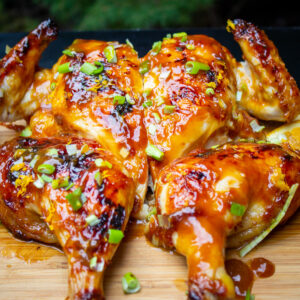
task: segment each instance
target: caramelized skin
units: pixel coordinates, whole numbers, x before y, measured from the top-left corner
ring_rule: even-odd
[[[92,141],[74,138],[64,139],[47,138],[49,139],[16,139],[3,145],[1,149],[0,166],[0,219],[14,234],[26,239],[32,239],[51,244],[60,244],[68,258],[69,272],[69,299],[103,299],[102,279],[104,270],[116,251],[118,244],[112,244],[108,242],[108,229],[124,230],[133,206],[135,186],[132,180],[127,176],[127,172],[120,161],[107,151],[100,149],[100,145]],[[69,182],[74,184],[70,189],[63,187],[54,189],[51,183],[46,182],[43,188],[39,189],[33,184],[39,174],[38,167],[42,164],[50,164],[55,166],[55,172],[49,176],[53,179],[69,178]],[[65,196],[80,187],[82,191],[81,201],[83,202],[82,207],[76,212],[71,206]],[[99,158],[112,163],[112,168],[106,167],[97,167],[94,161]],[[66,149],[67,142],[77,146],[78,153],[70,156]],[[95,215],[98,219],[98,224],[94,226],[87,225],[86,218],[91,215]],[[102,175],[103,182],[97,183],[94,176],[99,170]],[[90,267],[90,261],[92,257],[97,257],[97,263],[95,267]],[[49,149],[57,149],[58,155],[49,155]],[[38,158],[33,168],[29,164],[37,154]],[[79,150],[83,147],[88,148],[87,153]]]
[[[233,25],[229,27],[233,34],[235,39],[240,45],[245,61],[238,64],[236,72],[238,88],[242,93],[242,97],[240,102],[241,106],[256,117],[264,120],[291,121],[299,114],[300,108],[300,92],[294,79],[288,72],[278,53],[278,51],[273,42],[269,40],[266,34],[251,23],[239,19],[234,21]]]
[[[41,55],[51,41],[55,39],[57,35],[57,28],[50,19],[43,22],[34,30],[30,34],[24,38],[14,47],[10,51],[0,62],[0,90],[4,97],[0,97],[0,121],[14,121],[29,116],[40,106],[41,96],[46,94],[49,90],[49,82],[47,81],[48,71],[42,71],[36,74],[37,65]]]
[[[205,299],[233,299],[235,295],[233,283],[224,268],[224,247],[239,246],[257,235],[268,226],[281,210],[288,196],[290,187],[296,183],[300,183],[300,159],[293,153],[288,153],[277,145],[240,143],[241,144],[227,144],[217,149],[206,152],[196,151],[164,168],[161,172],[156,184],[156,204],[158,215],[151,218],[147,235],[153,244],[175,249],[187,258],[189,273],[189,298],[194,300]],[[300,189],[298,189],[287,212],[283,221],[287,220],[296,210],[300,204]],[[232,203],[237,203],[245,206],[247,212],[242,216],[237,216],[230,212]]]

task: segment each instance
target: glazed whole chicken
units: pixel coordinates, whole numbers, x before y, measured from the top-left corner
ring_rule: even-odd
[[[75,40],[51,70],[38,68],[38,61],[44,49],[57,36],[57,29],[51,21],[44,22],[16,45],[0,62],[0,117],[3,124],[20,119],[26,119],[29,125],[21,132],[21,136],[2,145],[0,159],[0,220],[17,237],[61,246],[68,258],[69,272],[69,299],[104,299],[102,281],[104,272],[123,237],[129,217],[143,218],[148,214],[147,237],[154,245],[176,250],[187,258],[188,270],[189,299],[235,299],[234,284],[224,268],[225,247],[245,246],[241,253],[246,254],[277,225],[285,222],[297,209],[300,203],[300,172],[299,141],[295,133],[300,126],[296,121],[300,107],[300,94],[295,81],[287,71],[274,45],[263,32],[252,24],[241,20],[228,21],[227,27],[241,47],[245,61],[238,63],[227,49],[212,38],[201,35],[188,36],[185,32],[175,34],[153,44],[152,50],[140,60],[132,46],[111,42]],[[150,167],[155,199],[155,209],[144,203],[148,180],[148,162]],[[269,134],[268,121],[288,122]],[[264,126],[260,125],[258,119],[264,120]]]

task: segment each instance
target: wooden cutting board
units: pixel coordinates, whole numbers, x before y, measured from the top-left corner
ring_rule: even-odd
[[[104,286],[107,300],[151,300],[181,300],[186,299],[185,291],[187,290],[186,281],[187,271],[185,259],[179,255],[161,250],[150,245],[143,236],[143,229],[141,225],[131,224],[123,241],[106,273]],[[64,300],[67,292],[67,262],[63,253],[56,249],[35,243],[30,243],[17,240],[0,224],[0,300]],[[263,257],[273,262],[276,268],[275,273],[272,277],[265,279],[257,279],[254,284],[253,292],[256,300],[280,300],[300,300],[300,212],[298,212],[286,225],[276,230],[254,250],[242,260],[246,261],[255,257]],[[142,288],[140,293],[132,295],[123,295],[121,281],[122,276],[129,271],[133,273],[139,278]],[[12,132],[0,127],[0,143],[12,136]]]

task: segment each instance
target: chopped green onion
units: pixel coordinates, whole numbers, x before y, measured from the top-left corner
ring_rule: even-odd
[[[6,45],[5,48],[5,54],[8,54],[12,48],[8,45]]]
[[[54,179],[52,182],[52,188],[54,189],[61,188],[65,188],[69,186],[69,178],[67,177],[63,178],[57,179]]]
[[[142,75],[143,74],[147,73],[150,69],[150,62],[151,61],[147,60],[145,61],[140,64],[139,71]]]
[[[255,296],[250,294],[252,293],[251,292],[249,288],[246,293],[245,300],[255,300]]]
[[[82,65],[80,69],[80,72],[84,73],[88,75],[92,75],[97,68],[96,66],[91,64],[91,63],[86,62],[83,64]]]
[[[27,127],[21,131],[20,136],[23,137],[30,137],[32,134],[32,132],[29,126]]]
[[[100,158],[99,158],[95,160],[95,163],[97,167],[108,167],[110,169],[112,168],[112,164],[109,162]]]
[[[76,155],[78,153],[77,146],[76,144],[67,144],[66,146],[66,150],[69,156]]]
[[[79,210],[82,206],[81,197],[82,191],[80,187],[79,187],[72,192],[66,195],[66,198],[73,209],[75,211]]]
[[[206,64],[195,61],[188,61],[185,65],[186,72],[193,75],[198,74],[199,71],[201,70],[206,71],[210,70],[210,67]]]
[[[187,44],[186,47],[188,50],[194,50],[195,49],[195,45],[191,44]]]
[[[97,258],[95,255],[94,257],[90,259],[90,269],[94,269],[97,265]]]
[[[120,242],[123,239],[124,235],[122,231],[117,229],[109,229],[109,235],[108,242],[112,244],[116,244]]]
[[[234,201],[231,205],[230,211],[233,215],[238,216],[243,216],[243,215],[245,212],[246,211],[246,207],[245,206],[235,202]]]
[[[247,245],[243,248],[241,249],[240,253],[239,253],[241,257],[243,257],[259,244],[281,221],[284,217],[296,192],[299,185],[298,182],[297,184],[293,184],[290,188],[288,197],[282,209],[278,214],[272,221],[270,226],[266,229],[258,236]]]
[[[50,90],[53,91],[55,89],[56,85],[55,81],[54,83],[53,81],[50,86]]]
[[[157,210],[156,207],[153,207],[149,213],[148,213],[147,217],[146,217],[148,221],[149,221],[152,216],[157,214]]]
[[[58,155],[58,150],[54,148],[49,149],[46,153],[46,155],[54,157],[57,157]]]
[[[236,96],[236,101],[239,102],[241,101],[242,95],[243,92],[241,91],[237,91]]]
[[[102,67],[103,65],[104,64],[100,61],[96,61],[95,60],[94,65]]]
[[[65,190],[67,190],[71,189],[74,185],[73,181],[72,183],[71,181],[65,188]]]
[[[95,62],[94,64],[98,66],[99,66],[99,68],[95,68],[97,69],[93,71],[92,75],[97,75],[101,73],[102,73],[102,72],[104,69],[104,65],[100,62]]]
[[[159,106],[165,103],[163,98],[162,97],[158,97],[155,102],[156,102],[156,105]]]
[[[150,124],[148,128],[148,132],[152,135],[155,135],[156,131],[156,126],[154,124]]]
[[[180,33],[175,33],[173,34],[173,38],[181,38],[182,43],[183,42],[187,41],[187,33],[185,32],[178,32]]]
[[[126,93],[125,98],[128,104],[133,105],[135,104],[135,100],[131,98],[129,94],[127,94]]]
[[[34,157],[29,164],[30,167],[33,168],[34,168],[35,165],[39,158],[40,158],[39,155],[35,155]]]
[[[48,164],[42,164],[38,166],[37,170],[39,173],[46,174],[50,175],[54,173],[56,168],[55,167],[55,166]]]
[[[174,113],[174,111],[176,107],[175,105],[165,105],[164,109],[164,113],[166,114],[170,114]]]
[[[160,41],[156,41],[158,42],[154,42],[152,46],[152,52],[153,54],[151,55],[157,55],[160,51],[162,46],[162,42]]]
[[[17,149],[15,152],[13,157],[16,159],[21,157],[27,150],[25,149]]]
[[[153,115],[156,122],[156,123],[160,123],[161,121],[161,119],[158,113],[154,112]]]
[[[124,96],[119,95],[115,95],[113,99],[113,104],[116,104],[117,103],[121,105],[125,103],[126,99]]]
[[[122,278],[122,285],[124,293],[129,294],[137,293],[137,292],[141,289],[140,284],[137,278],[130,272],[127,272]]]
[[[162,160],[164,156],[164,152],[163,152],[156,147],[155,145],[149,144],[146,149],[146,151],[147,155],[153,158],[158,161],[161,161]]]
[[[129,45],[133,50],[134,48],[134,47],[132,43],[131,43],[129,39],[126,39],[126,44]]]
[[[252,120],[250,123],[250,125],[252,129],[254,132],[258,132],[262,131],[265,127],[266,126],[260,126],[257,121],[258,120]]]
[[[63,64],[59,66],[58,67],[58,72],[62,74],[67,73],[73,71],[73,67],[70,67],[70,62],[68,62]]]
[[[74,51],[71,51],[70,49],[66,49],[62,51],[62,53],[70,57],[74,57],[75,55]]]
[[[38,175],[37,174],[38,179],[33,183],[35,187],[39,188],[37,189],[42,189],[44,186],[44,182],[42,178]]]
[[[145,108],[150,107],[154,104],[153,103],[151,100],[146,100],[143,104],[144,109]]]
[[[214,95],[214,89],[209,87],[210,88],[207,88],[205,92],[207,96],[208,95]]]
[[[44,174],[42,174],[41,177],[42,178],[44,182],[51,183],[53,180],[53,178]]]
[[[55,189],[59,188],[60,180],[58,179],[54,179],[52,182],[52,188]]]
[[[91,215],[88,216],[88,218],[87,216],[85,220],[88,225],[93,226],[98,225],[96,224],[100,223],[100,220],[93,214]]]
[[[170,33],[169,32],[166,36],[166,38],[171,38],[172,37]]]
[[[100,171],[97,171],[94,176],[94,178],[98,185],[101,186],[101,185],[103,181],[102,175],[101,175]]]
[[[104,50],[104,54],[106,58],[109,63],[117,63],[117,59],[116,52],[113,46],[114,45],[111,45],[107,46]]]

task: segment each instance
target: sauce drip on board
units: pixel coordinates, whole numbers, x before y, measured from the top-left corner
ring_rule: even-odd
[[[269,277],[273,275],[275,271],[275,266],[273,263],[266,259],[261,257],[257,258],[255,258],[249,261],[248,263],[255,276],[261,278],[265,278]]]

